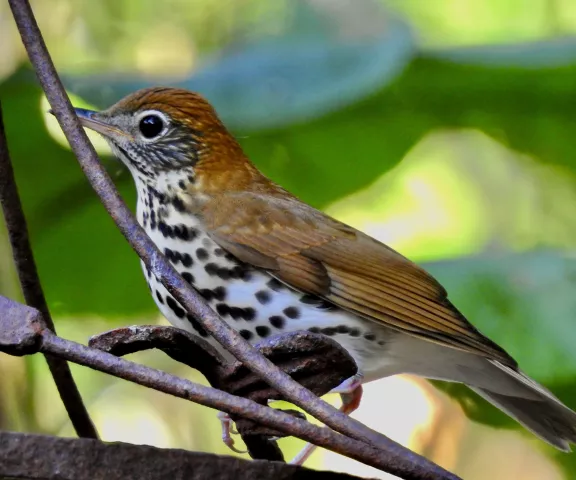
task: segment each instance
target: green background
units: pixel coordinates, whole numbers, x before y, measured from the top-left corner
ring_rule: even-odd
[[[424,265],[447,287],[452,300],[479,329],[506,348],[527,372],[576,409],[575,295],[576,159],[574,154],[576,87],[576,7],[568,1],[525,0],[456,2],[445,0],[359,1],[353,2],[168,0],[159,11],[157,2],[137,0],[108,1],[60,0],[49,5],[33,2],[54,59],[76,104],[104,108],[136,88],[158,84],[178,85],[201,92],[212,102],[255,163],[270,177],[311,204],[382,239]],[[89,335],[121,325],[156,321],[156,314],[137,261],[90,189],[53,119],[46,114],[46,103],[25,58],[6,6],[1,4],[0,93],[11,152],[43,284],[59,330],[65,336],[84,343]],[[71,434],[41,358],[17,360],[0,355],[0,428]],[[203,410],[180,403],[183,414],[174,419],[160,394],[119,384],[103,375],[74,368],[89,406],[111,412],[115,403],[134,404],[134,415],[161,417],[167,444],[224,453],[213,422],[213,439],[198,438],[205,421]],[[461,386],[436,384],[462,403],[468,416],[480,422],[504,428],[521,428]],[[0,226],[0,294],[20,298],[4,230]],[[128,174],[100,144],[104,162],[131,207],[136,196]],[[538,443],[543,452],[562,466],[566,478],[576,478],[574,455],[560,454]],[[195,379],[193,374],[153,353],[136,359]],[[296,442],[284,441],[287,451],[296,451]],[[102,398],[109,389],[115,396]]]

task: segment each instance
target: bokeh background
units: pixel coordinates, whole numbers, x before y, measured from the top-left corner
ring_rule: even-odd
[[[102,0],[32,1],[49,48],[76,105],[103,108],[137,88],[158,84],[183,86],[200,92],[212,101],[255,163],[272,178],[308,202],[386,242],[428,268],[447,287],[454,303],[486,334],[506,348],[530,375],[546,385],[570,406],[576,409],[576,154],[576,3],[569,0]],[[136,259],[89,188],[54,119],[46,114],[47,104],[28,65],[7,6],[3,1],[0,5],[0,90],[10,147],[43,283],[60,335],[81,342],[106,329],[138,323],[166,322],[155,311]],[[463,387],[401,376],[370,383],[356,417],[467,479],[576,479],[576,456],[557,453]],[[215,412],[81,367],[72,368],[103,439],[224,453]],[[43,359],[0,356],[0,429],[74,435]],[[4,228],[0,222],[0,294],[21,300]],[[384,478],[383,474],[333,454],[318,451],[309,465]],[[130,177],[97,137],[92,137],[129,205],[136,203]],[[135,360],[200,381],[195,374],[154,352],[134,356]],[[281,441],[288,457],[302,446],[297,440]]]

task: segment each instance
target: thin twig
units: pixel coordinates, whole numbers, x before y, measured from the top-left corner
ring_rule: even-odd
[[[370,444],[382,449],[380,455],[392,457],[403,465],[396,474],[406,478],[457,478],[431,462],[340,412],[305,389],[261,355],[232,328],[224,322],[184,280],[160,252],[139,225],[119,195],[112,181],[100,163],[94,149],[80,125],[49,55],[30,6],[28,0],[8,0],[25,47],[49,102],[85,174],[111,216],[134,250],[174,297],[210,332],[212,336],[238,359],[291,401],[336,431],[365,442],[368,449]]]
[[[15,263],[23,293],[26,303],[40,311],[47,328],[55,332],[54,324],[49,311],[38,274],[29,239],[27,225],[16,185],[5,133],[0,102],[0,202],[5,220]],[[90,418],[73,378],[68,363],[61,359],[47,355],[46,360],[60,396],[75,430],[78,436],[88,438],[98,438],[97,432]]]

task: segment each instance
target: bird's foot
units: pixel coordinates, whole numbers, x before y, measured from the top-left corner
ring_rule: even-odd
[[[242,454],[247,453],[247,451],[238,449],[234,446],[235,442],[231,435],[239,433],[233,428],[233,422],[228,414],[223,412],[218,412],[217,415],[221,423],[222,433],[222,440],[226,446],[236,453]]]
[[[363,393],[362,382],[362,376],[357,375],[350,378],[328,393],[339,393],[342,400],[342,404],[338,410],[348,415],[357,409],[360,405]],[[317,447],[315,444],[307,443],[305,447],[290,461],[290,464],[299,465],[303,465],[306,460],[310,457]]]

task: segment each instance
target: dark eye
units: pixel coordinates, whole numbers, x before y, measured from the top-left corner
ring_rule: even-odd
[[[164,128],[164,124],[163,119],[156,115],[148,115],[141,119],[139,126],[140,131],[145,138],[151,139],[157,136],[162,132]]]

